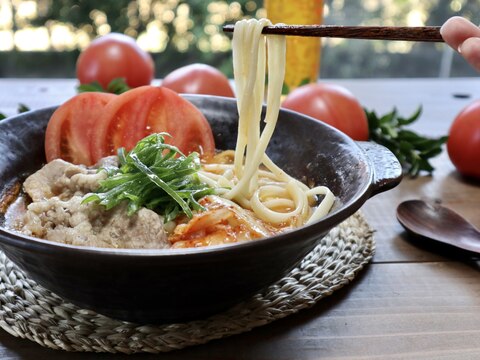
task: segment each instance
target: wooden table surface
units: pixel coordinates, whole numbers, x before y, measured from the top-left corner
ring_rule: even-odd
[[[397,188],[370,199],[362,209],[370,224],[375,229],[376,253],[372,261],[351,284],[336,292],[313,307],[249,332],[203,345],[160,355],[137,355],[132,358],[145,359],[161,358],[170,359],[417,359],[480,359],[480,281],[479,264],[474,256],[449,248],[441,248],[409,238],[395,218],[396,207],[401,201],[418,198],[438,201],[462,214],[480,229],[480,183],[467,182],[458,175],[445,152],[434,160],[435,171],[433,176],[421,176],[415,179],[405,178]],[[470,102],[480,97],[480,78],[464,79],[396,79],[374,80],[329,80],[343,85],[351,90],[365,107],[383,114],[396,106],[402,115],[410,115],[419,105],[423,105],[423,115],[412,128],[417,131],[434,137],[446,134],[455,115]],[[23,103],[33,109],[61,103],[75,93],[75,80],[0,79],[0,110],[10,115],[15,113],[18,103]],[[124,355],[69,353],[46,349],[30,341],[16,338],[0,329],[0,359],[132,359]]]

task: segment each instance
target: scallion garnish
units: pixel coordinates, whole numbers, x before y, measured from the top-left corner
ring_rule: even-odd
[[[130,216],[135,213],[142,207],[151,209],[164,216],[166,222],[173,220],[180,214],[184,214],[190,218],[194,215],[192,211],[198,211],[204,209],[197,201],[203,197],[214,193],[214,189],[201,182],[197,174],[200,169],[200,163],[198,154],[194,152],[186,156],[176,147],[165,143],[165,133],[150,135],[138,142],[134,149],[127,153],[123,148],[119,150],[119,168],[108,169],[106,179],[100,182],[100,186],[95,193],[89,195],[84,199],[83,203],[93,202],[105,206],[108,210],[125,201],[127,202],[127,212]]]

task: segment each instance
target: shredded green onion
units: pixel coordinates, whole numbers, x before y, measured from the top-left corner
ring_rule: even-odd
[[[176,147],[165,143],[166,132],[150,135],[139,141],[132,151],[127,152],[122,148],[118,150],[119,167],[106,169],[108,178],[100,182],[100,186],[95,193],[90,194],[84,199],[83,203],[93,202],[104,206],[108,211],[126,200],[128,215],[133,215],[142,207],[149,208],[164,216],[165,222],[173,220],[179,215],[184,214],[190,218],[193,216],[193,211],[200,211],[204,208],[197,202],[200,198],[214,193],[214,189],[201,182],[198,176],[200,168],[199,154],[194,152],[186,156]]]

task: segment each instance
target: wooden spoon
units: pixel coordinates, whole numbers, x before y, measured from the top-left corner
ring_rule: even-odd
[[[432,204],[419,200],[410,200],[401,203],[397,208],[397,218],[404,228],[413,234],[422,236],[463,249],[475,252],[480,253],[480,231],[475,228],[471,223],[454,211],[438,204]]]

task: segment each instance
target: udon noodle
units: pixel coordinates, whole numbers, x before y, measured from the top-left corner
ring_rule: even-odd
[[[223,153],[222,158],[234,157],[232,162],[224,161],[205,164],[200,175],[203,181],[216,188],[221,195],[252,211],[263,221],[276,225],[289,225],[295,227],[314,222],[323,217],[330,211],[335,198],[332,192],[324,185],[311,188],[290,176],[277,166],[266,154],[266,149],[274,131],[279,113],[282,87],[285,73],[285,64],[286,44],[285,37],[275,35],[265,36],[261,34],[263,27],[272,24],[268,19],[256,19],[238,21],[235,25],[232,45],[234,72],[239,118],[237,142],[234,154]],[[266,67],[268,70],[268,80],[266,102],[265,126],[261,132],[261,117],[265,88]],[[318,195],[322,196],[319,202]]]

